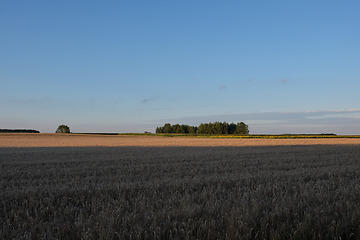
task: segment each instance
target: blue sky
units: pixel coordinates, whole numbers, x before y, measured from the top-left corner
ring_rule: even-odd
[[[0,128],[30,128],[46,132],[54,132],[59,124],[67,124],[73,132],[138,132],[151,131],[167,122],[194,125],[211,121],[244,122],[249,125],[250,133],[313,133],[332,132],[340,134],[360,134],[360,30],[360,2],[354,1],[180,1],[15,1],[2,0],[0,4]]]

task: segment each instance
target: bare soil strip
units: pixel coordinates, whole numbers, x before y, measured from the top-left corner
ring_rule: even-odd
[[[0,134],[0,147],[85,147],[100,146],[109,147],[132,146],[158,147],[177,146],[202,147],[223,146],[267,146],[290,145],[349,145],[360,145],[360,138],[333,138],[311,139],[240,139],[208,138],[174,137],[148,136],[128,136],[96,135],[74,134]]]

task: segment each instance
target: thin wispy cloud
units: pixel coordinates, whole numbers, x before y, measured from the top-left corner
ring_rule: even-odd
[[[154,108],[151,110],[156,111],[166,111],[174,109],[172,108]]]
[[[343,113],[342,112],[348,113],[353,112],[360,112],[360,109],[346,109],[344,110],[340,110],[326,111],[322,111],[325,112],[331,112],[329,113],[334,112],[338,113],[337,112]]]
[[[148,103],[149,102],[154,100],[154,98],[146,98],[142,100],[141,103],[144,104]]]
[[[50,103],[55,104],[57,103],[70,104],[71,102],[65,99],[61,99],[59,98],[55,99],[55,98],[46,97],[44,98],[32,98],[24,99],[20,98],[16,99],[0,99],[0,104],[15,105],[20,105],[25,106],[33,104],[39,104]]]

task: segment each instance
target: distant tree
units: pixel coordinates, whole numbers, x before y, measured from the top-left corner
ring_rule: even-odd
[[[236,124],[232,122],[232,124],[231,122],[228,126],[228,134],[234,134],[236,130],[236,126],[238,126]]]
[[[172,133],[172,127],[170,123],[166,123],[163,128],[163,133]]]
[[[241,122],[236,125],[236,129],[234,133],[235,134],[248,135],[249,133],[248,127],[245,123]]]
[[[56,133],[70,133],[70,128],[66,125],[61,125],[57,128]]]
[[[163,133],[163,127],[157,127],[156,129],[156,133]]]
[[[189,133],[189,130],[190,126],[188,125],[181,125],[182,131],[184,133]]]
[[[207,124],[201,123],[198,128],[197,130],[197,134],[206,134]]]
[[[196,134],[197,132],[197,128],[199,127],[189,126],[188,129],[188,133],[191,134]]]
[[[171,133],[181,133],[181,126],[178,124],[172,125],[172,126],[171,130],[172,128]]]
[[[217,134],[228,134],[228,128],[229,124],[225,122],[221,123],[223,122],[215,122],[214,127],[214,133]]]

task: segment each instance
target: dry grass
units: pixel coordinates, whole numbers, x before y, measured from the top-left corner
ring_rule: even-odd
[[[253,146],[264,146],[287,145],[320,145],[355,144],[360,145],[360,138],[356,138],[352,139],[348,138],[300,139],[244,139],[210,138],[173,137],[147,136],[123,136],[101,135],[64,134],[0,134],[0,147],[73,147],[96,146],[106,146],[110,147],[121,146],[145,146],[149,147],[170,146]]]

